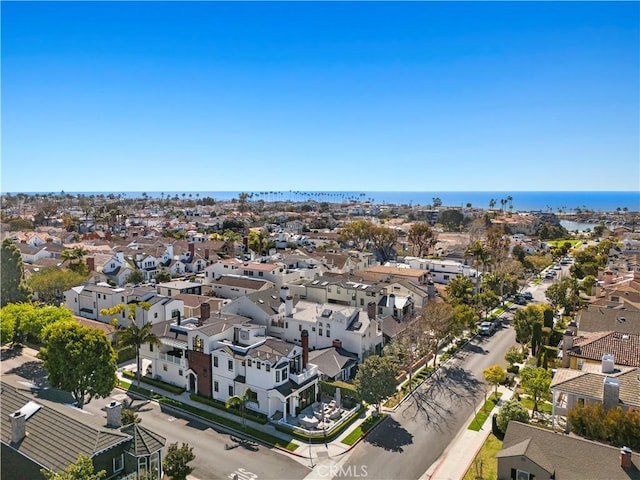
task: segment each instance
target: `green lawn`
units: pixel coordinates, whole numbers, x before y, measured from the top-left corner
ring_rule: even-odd
[[[496,454],[501,450],[503,442],[497,438],[492,434],[490,434],[480,450],[462,480],[475,480],[481,478],[484,480],[495,479],[497,478],[497,463]]]
[[[566,240],[545,240],[545,241],[549,246],[554,247],[560,247],[564,245],[564,244],[568,242],[571,244],[571,248],[573,248],[577,245],[582,243],[583,241],[584,240],[574,239],[568,239]]]
[[[539,401],[538,404],[538,410],[543,413],[552,414],[552,405],[551,403]],[[522,396],[520,399],[520,403],[529,410],[533,410],[533,400],[529,397]]]
[[[502,393],[498,391],[497,396],[493,394],[490,396],[482,407],[477,413],[475,417],[471,422],[468,427],[469,430],[479,431],[488,417],[491,412],[497,403]]]
[[[352,445],[365,433],[380,421],[384,418],[384,414],[376,416],[370,416],[344,438],[341,442],[347,445]]]

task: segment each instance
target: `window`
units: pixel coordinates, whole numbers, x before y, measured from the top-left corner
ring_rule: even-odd
[[[299,331],[303,330],[302,329],[302,327],[300,323],[299,325]]]
[[[214,380],[214,384],[213,389],[214,387],[214,392],[219,392],[219,382],[216,380]]]
[[[247,366],[250,367],[252,366],[252,361],[251,359],[247,359]]]
[[[288,328],[288,322],[285,322],[285,328],[289,329]]]
[[[270,364],[266,363],[265,366],[266,371],[269,372],[270,372]]]
[[[321,328],[319,328],[319,335],[322,336],[323,334],[323,329]]]
[[[288,372],[286,368],[282,370],[282,378],[283,380],[288,378]]]
[[[180,369],[178,371],[179,376],[183,376],[183,371],[184,370]]]
[[[158,314],[156,311],[154,314],[154,318],[158,318]]]
[[[193,339],[193,350],[199,352],[203,352],[204,343],[202,338],[200,336],[196,335]]]
[[[280,382],[280,371],[278,370],[276,370],[276,382]]]
[[[323,326],[322,322],[318,322],[318,326],[321,327]]]
[[[326,337],[330,337],[331,335],[330,336],[330,331],[328,330],[326,330]]]
[[[163,364],[163,371],[167,371],[167,365],[165,364]]]
[[[230,396],[234,396],[234,387],[231,385],[229,385],[228,388],[228,395]]]
[[[232,360],[228,360],[228,370],[231,371],[233,370],[233,362]]]
[[[149,343],[149,351],[152,352],[154,351],[154,347],[153,343]]]
[[[115,457],[113,460],[113,472],[115,473],[120,471],[124,469],[124,455],[122,452],[120,455]]]
[[[265,276],[264,275],[264,273],[262,272],[258,272],[258,276],[261,277]]]
[[[214,368],[217,368],[218,366],[218,357],[216,356],[213,357],[213,362]]]
[[[259,371],[261,368],[261,362],[257,361],[259,362],[256,362],[256,366]]]
[[[316,331],[316,327],[312,327],[312,332],[315,332]]]

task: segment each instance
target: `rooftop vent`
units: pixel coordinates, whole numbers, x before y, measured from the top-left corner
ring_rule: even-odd
[[[325,318],[329,318],[333,312],[331,309],[324,309],[322,312],[321,316]]]

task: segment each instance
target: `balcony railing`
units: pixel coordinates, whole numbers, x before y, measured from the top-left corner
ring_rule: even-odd
[[[169,355],[164,353],[160,353],[160,359],[163,361],[181,366],[185,366],[185,362],[183,357],[178,357],[171,355]]]
[[[289,376],[290,380],[299,385],[303,383],[309,379],[317,375],[318,371],[317,365],[311,364],[307,364],[306,370],[304,370],[298,373],[290,373]]]

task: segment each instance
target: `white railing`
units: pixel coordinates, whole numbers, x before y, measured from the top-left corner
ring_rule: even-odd
[[[318,369],[316,365],[311,364],[307,364],[306,370],[302,371],[301,373],[297,374],[290,373],[289,378],[298,385],[313,377],[317,375]]]
[[[180,366],[184,366],[183,358],[165,354],[166,353],[160,353],[160,358],[161,360],[166,362],[175,364]]]

